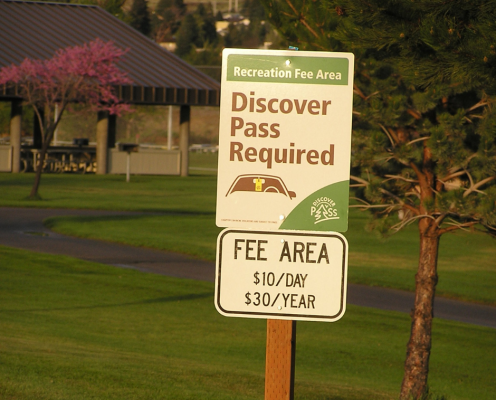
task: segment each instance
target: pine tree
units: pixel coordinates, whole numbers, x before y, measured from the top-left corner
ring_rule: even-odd
[[[157,4],[157,6],[153,15],[153,35],[156,42],[163,42],[168,40],[172,40],[173,36],[177,31],[186,12],[186,6],[183,0],[160,0]]]
[[[195,17],[191,14],[187,14],[184,18],[178,31],[176,37],[176,43],[177,47],[175,52],[178,56],[183,57],[190,53],[194,47],[199,45],[200,38],[200,34]]]
[[[228,32],[224,37],[224,41],[225,47],[256,48],[260,48],[264,43],[266,36],[271,33],[268,27],[268,24],[265,24],[265,10],[259,0],[245,0],[241,9],[242,17],[249,19],[250,23],[246,25],[243,23],[231,23],[228,28]]]
[[[241,14],[246,18],[247,18],[251,21],[260,21],[265,20],[265,10],[263,6],[259,0],[244,0],[243,6],[241,10]]]
[[[151,32],[151,21],[149,12],[147,2],[146,0],[134,0],[131,9],[129,13],[130,23],[131,26],[146,36],[149,36]]]
[[[352,51],[356,55],[352,169],[356,199],[373,214],[373,226],[383,232],[397,231],[414,222],[419,228],[420,252],[410,338],[407,347],[404,376],[400,396],[402,400],[422,398],[426,395],[430,353],[434,295],[438,279],[437,266],[439,240],[443,234],[461,229],[481,230],[496,235],[496,114],[495,107],[496,81],[495,71],[496,61],[496,3],[485,0],[461,1],[425,0],[421,1],[401,0],[392,1],[370,0],[325,0],[317,3],[300,0],[263,0],[270,21],[289,41],[302,49],[337,51]]]
[[[196,18],[199,29],[200,40],[202,48],[206,43],[215,45],[218,41],[218,35],[216,29],[215,22],[215,18],[213,14],[213,10],[211,4],[209,4],[206,6],[202,3],[200,3],[197,8],[194,14]]]

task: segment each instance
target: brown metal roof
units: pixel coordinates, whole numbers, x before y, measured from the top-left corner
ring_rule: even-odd
[[[57,49],[81,44],[99,38],[105,41],[112,40],[119,48],[131,50],[121,59],[118,65],[133,80],[133,86],[119,86],[119,94],[122,99],[135,104],[184,105],[202,105],[219,106],[220,88],[219,83],[196,69],[99,7],[88,5],[0,0],[0,68],[13,63],[20,64],[25,58],[44,59],[51,58]],[[0,98],[12,97],[12,93],[0,90]]]

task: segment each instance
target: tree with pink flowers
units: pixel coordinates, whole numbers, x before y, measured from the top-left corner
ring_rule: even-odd
[[[119,115],[124,112],[130,111],[130,106],[120,101],[115,92],[115,86],[132,83],[127,74],[119,69],[116,64],[127,51],[117,48],[112,41],[104,42],[99,39],[81,45],[59,49],[52,58],[43,60],[26,59],[19,65],[13,64],[0,69],[0,85],[4,85],[16,87],[18,95],[23,98],[23,104],[32,107],[38,120],[41,131],[42,143],[39,160],[35,168],[35,179],[29,197],[37,199],[43,166],[47,152],[56,129],[66,108],[72,103],[89,104],[92,109]],[[55,108],[58,107],[58,112],[55,116]]]

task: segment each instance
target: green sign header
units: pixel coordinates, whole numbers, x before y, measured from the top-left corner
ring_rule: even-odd
[[[315,57],[279,56],[264,56],[237,54],[232,54],[228,56],[227,65],[227,81],[233,81],[278,83],[309,84],[332,85],[349,85],[349,80],[348,74],[349,68],[349,60],[345,58]]]

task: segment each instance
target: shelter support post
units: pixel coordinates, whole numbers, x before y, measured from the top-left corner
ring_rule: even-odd
[[[126,182],[129,183],[130,181],[130,163],[131,153],[129,152],[127,152],[126,161]]]
[[[96,173],[99,174],[107,174],[107,164],[109,141],[109,113],[106,111],[99,111],[97,116],[96,139],[97,144],[96,149],[96,160],[97,164]]]
[[[265,379],[265,400],[294,400],[294,395],[295,356],[296,340],[296,321],[286,320],[279,320],[267,319],[267,326],[266,364]]]
[[[189,158],[189,146],[190,124],[190,106],[186,105],[182,105],[180,108],[180,135],[179,146],[181,154],[181,169],[180,176],[184,177],[188,176]]]
[[[10,131],[10,140],[12,155],[12,165],[11,169],[12,173],[20,173],[21,155],[21,131],[22,109],[22,102],[19,100],[13,100],[11,103]]]
[[[168,126],[167,130],[168,140],[168,147],[167,145],[168,150],[171,150],[172,148],[172,124],[173,110],[173,106],[168,106],[169,111],[168,114]]]
[[[115,147],[116,139],[116,127],[117,123],[116,119],[116,115],[110,115],[108,111],[98,111],[96,139],[97,143],[96,154],[97,167],[96,172],[98,174],[107,174],[108,170],[108,149]]]

